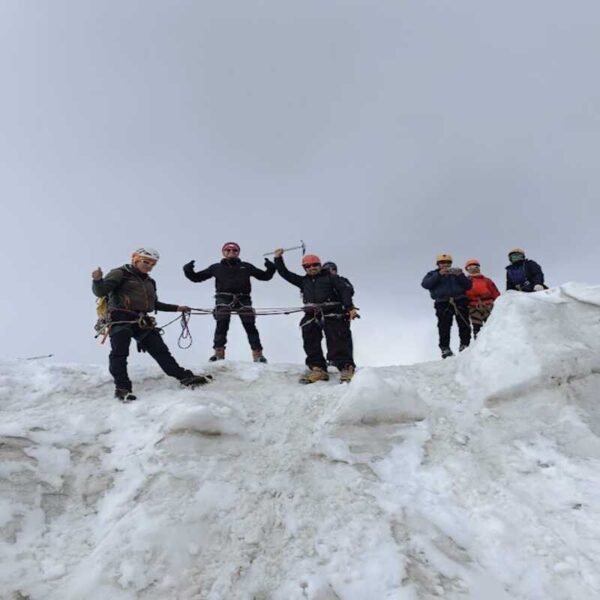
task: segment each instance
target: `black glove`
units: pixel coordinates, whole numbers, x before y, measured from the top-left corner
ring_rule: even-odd
[[[183,269],[186,270],[194,270],[195,260],[193,260],[184,265]]]
[[[275,264],[269,258],[265,258],[264,264],[267,269],[275,269]]]

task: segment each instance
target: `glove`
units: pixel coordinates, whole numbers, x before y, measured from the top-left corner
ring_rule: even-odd
[[[543,291],[545,289],[543,285],[539,284],[536,284],[533,289],[533,291],[537,292],[539,291]]]
[[[194,270],[195,260],[193,260],[184,265],[184,270]]]
[[[357,318],[360,318],[360,315],[358,313],[358,309],[353,307],[354,308],[349,309],[348,314],[347,312],[349,320],[353,320]]]
[[[269,258],[265,258],[264,264],[267,269],[275,269],[275,264]]]

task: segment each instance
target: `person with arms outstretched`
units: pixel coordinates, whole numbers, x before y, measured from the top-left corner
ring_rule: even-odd
[[[254,362],[267,363],[256,325],[256,317],[252,307],[251,288],[251,276],[261,281],[268,281],[272,279],[275,272],[275,268],[272,262],[265,259],[266,270],[261,270],[250,263],[239,260],[240,246],[234,242],[228,242],[222,246],[222,258],[220,262],[213,264],[201,271],[194,271],[195,260],[188,262],[183,268],[185,276],[192,282],[201,282],[215,277],[215,305],[214,316],[216,323],[213,345],[214,354],[209,358],[210,362],[225,359],[225,351],[232,310],[236,311],[246,332],[251,349]]]

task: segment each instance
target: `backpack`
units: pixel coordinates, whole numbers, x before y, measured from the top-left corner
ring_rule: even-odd
[[[94,326],[96,333],[95,337],[104,334],[102,344],[105,340],[110,328],[109,296],[107,295],[96,299],[96,310],[97,320]],[[124,274],[126,274],[126,269],[121,268]]]

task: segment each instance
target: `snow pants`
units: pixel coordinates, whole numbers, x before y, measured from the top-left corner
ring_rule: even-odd
[[[115,331],[110,334],[111,351],[109,355],[109,370],[114,380],[116,388],[132,391],[132,384],[127,372],[127,362],[132,338],[136,340],[140,350],[148,352],[166,374],[180,380],[193,374],[179,365],[171,354],[158,331],[154,329],[145,329],[133,324],[131,325],[115,327]]]
[[[252,305],[251,297],[247,295],[241,295],[241,299],[235,296],[233,302],[230,295],[221,297],[217,294],[217,303],[213,314],[216,321],[213,348],[225,348],[227,341],[227,336],[230,324],[232,310],[237,310],[242,324],[246,332],[250,346],[252,350],[262,350],[259,333],[255,323],[256,319]],[[228,299],[230,303],[226,303]]]
[[[438,301],[434,304],[438,323],[439,341],[439,346],[441,349],[450,347],[450,337],[451,327],[454,319],[456,319],[459,331],[460,344],[467,347],[470,343],[471,335],[471,329],[469,317],[468,299],[464,298],[453,301]]]
[[[319,367],[327,371],[327,361],[336,366],[339,370],[349,366],[354,366],[353,355],[353,345],[349,321],[342,315],[324,316],[323,320],[317,320],[312,314],[304,316],[300,323],[302,331],[303,343],[306,358],[305,362],[308,367]],[[322,349],[322,342],[323,334],[325,335],[327,348],[327,360],[325,359]]]

